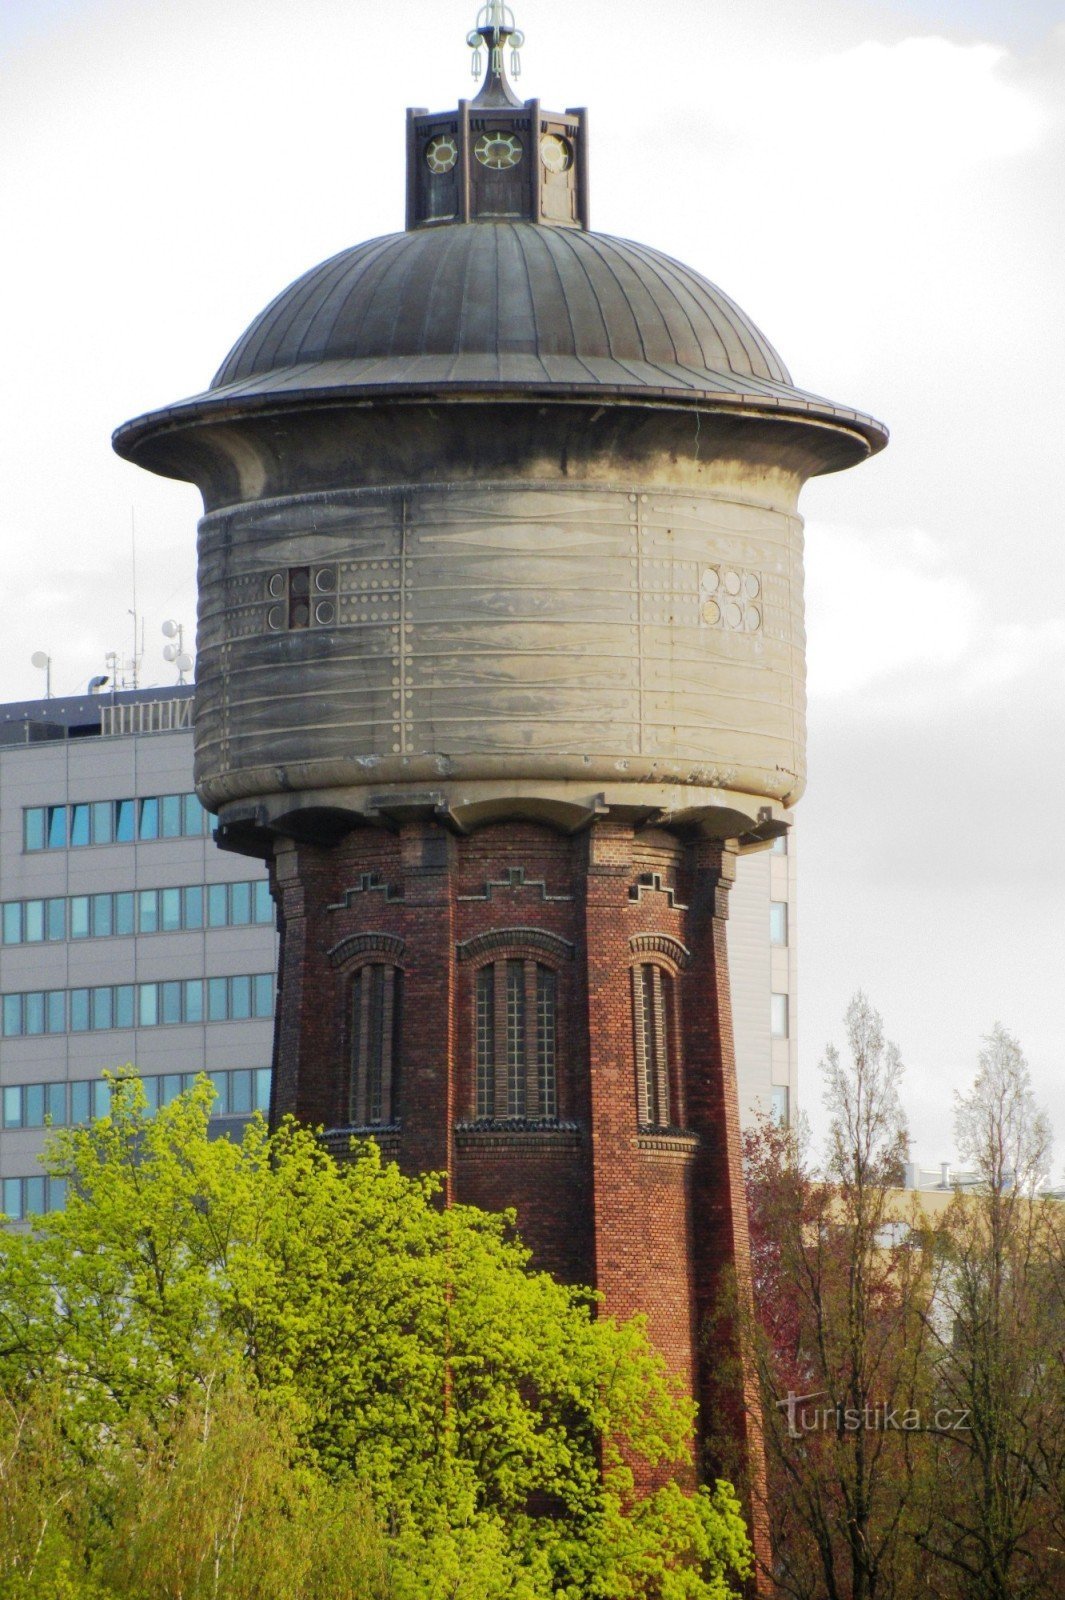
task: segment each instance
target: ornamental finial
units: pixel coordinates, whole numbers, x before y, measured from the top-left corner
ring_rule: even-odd
[[[481,105],[517,105],[521,103],[511,88],[504,64],[504,50],[510,46],[510,74],[516,79],[521,73],[520,51],[525,41],[524,35],[517,27],[512,9],[501,0],[491,0],[480,7],[476,25],[466,38],[472,52],[471,70],[474,78],[479,78],[483,67],[482,50],[487,49],[487,70],[481,90],[473,103]]]

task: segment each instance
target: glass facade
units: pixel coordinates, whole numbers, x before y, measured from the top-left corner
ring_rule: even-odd
[[[202,837],[210,831],[211,819],[194,793],[166,795],[24,808],[23,814],[23,849],[28,852],[189,837]]]
[[[0,1093],[3,1129],[58,1127],[82,1124],[110,1113],[111,1086],[107,1079],[94,1079],[5,1086]],[[249,1115],[256,1110],[266,1113],[269,1108],[271,1068],[229,1069],[208,1073],[217,1095],[212,1116]],[[149,1108],[155,1111],[192,1086],[198,1074],[189,1073],[148,1076],[142,1080]]]
[[[18,901],[5,901],[0,908],[0,938],[5,945],[12,945],[125,936],[247,925],[273,925],[274,915],[267,879],[227,884],[198,885]]]
[[[270,972],[219,978],[201,978],[44,991],[10,993],[0,996],[0,1035],[6,1038],[38,1035],[155,1027],[165,1025],[271,1018],[274,1008],[274,974]]]

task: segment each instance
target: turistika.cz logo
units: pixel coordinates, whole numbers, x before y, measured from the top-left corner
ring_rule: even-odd
[[[815,1402],[831,1399],[828,1390],[800,1396],[789,1390],[787,1397],[776,1402],[777,1407],[787,1412],[789,1437],[798,1439],[809,1433],[824,1432],[846,1433],[895,1431],[918,1432],[970,1431],[970,1410],[961,1408],[938,1408],[929,1417],[918,1408],[883,1404],[866,1404],[860,1407],[847,1406],[842,1403],[819,1405]]]

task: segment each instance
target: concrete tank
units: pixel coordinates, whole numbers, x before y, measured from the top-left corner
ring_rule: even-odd
[[[345,251],[284,291],[238,342],[206,394],[126,425],[115,438],[120,453],[157,471],[197,481],[202,490],[196,735],[198,791],[237,844],[296,830],[330,834],[426,799],[463,824],[519,813],[572,826],[605,808],[755,843],[803,793],[805,724],[801,487],[809,476],[853,465],[886,440],[874,420],[795,389],[779,357],[746,316],[708,281],[655,250],[573,228],[485,220],[418,228]]]

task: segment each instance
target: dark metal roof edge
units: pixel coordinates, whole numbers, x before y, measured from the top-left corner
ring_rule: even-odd
[[[212,422],[238,422],[246,417],[300,410],[312,405],[316,409],[387,400],[450,401],[476,400],[486,395],[518,402],[568,401],[606,399],[637,407],[645,405],[687,410],[704,409],[734,413],[756,420],[784,420],[859,434],[871,456],[886,448],[890,436],[888,428],[876,418],[801,391],[779,396],[756,392],[746,394],[694,387],[543,382],[514,384],[513,380],[465,380],[448,382],[322,386],[269,392],[235,398],[208,392],[129,420],[112,433],[112,446],[122,458],[136,462],[136,447],[157,434]]]

